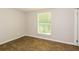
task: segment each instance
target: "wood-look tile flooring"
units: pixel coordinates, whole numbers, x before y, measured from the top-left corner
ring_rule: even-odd
[[[0,45],[0,51],[79,51],[79,47],[71,45],[69,45],[65,44],[52,41],[45,40],[37,38],[30,37],[26,36],[24,36],[24,37],[11,41],[2,45]]]

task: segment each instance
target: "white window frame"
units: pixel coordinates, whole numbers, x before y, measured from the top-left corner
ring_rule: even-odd
[[[40,33],[39,30],[39,26],[38,28],[39,24],[39,14],[45,13],[49,13],[49,14],[51,18],[50,17],[51,23],[52,26],[52,21],[51,12],[39,12],[41,13],[37,13],[37,33],[39,34],[50,35],[52,34],[52,27],[51,25],[51,29],[50,33]]]

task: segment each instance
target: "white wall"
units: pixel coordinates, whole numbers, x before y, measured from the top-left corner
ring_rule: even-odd
[[[26,20],[28,27],[26,27],[28,32],[27,31],[26,35],[35,37],[44,38],[48,39],[49,40],[57,41],[69,44],[74,44],[74,9],[71,9],[67,8],[69,9],[65,8],[67,9],[61,8],[59,9],[46,9],[37,11],[29,12],[26,14],[27,18],[26,17],[27,21]],[[52,13],[52,35],[41,35],[37,33],[37,16],[36,18],[37,13],[41,12],[45,12],[48,11]]]
[[[31,36],[35,37],[49,39],[47,40],[57,41],[70,44],[74,44],[74,9],[68,9],[70,8],[66,9],[68,8],[64,9],[59,8],[61,9],[45,9],[36,11],[28,12],[26,14],[20,11],[13,9],[5,9],[7,8],[3,9],[1,7],[0,12],[0,44],[10,41],[25,35],[27,36]],[[37,13],[43,12],[47,12],[47,11],[51,12],[52,16],[52,34],[50,35],[42,35],[37,33],[37,16],[36,18]]]
[[[0,44],[3,44],[4,43],[12,40],[18,38],[22,36],[24,36],[25,32],[25,31],[24,27],[25,29],[24,25],[25,27],[24,21],[25,23],[25,17],[24,13],[21,12],[14,9],[9,9],[11,8],[7,9],[9,8],[3,8],[5,9],[1,8],[0,11]]]

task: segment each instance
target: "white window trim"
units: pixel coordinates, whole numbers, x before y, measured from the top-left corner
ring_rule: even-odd
[[[37,13],[37,33],[41,35],[51,35],[52,33],[52,19],[51,14],[52,16],[51,12],[39,12],[41,13]],[[38,15],[42,13],[49,13],[49,14],[51,18],[51,32],[49,33],[40,33],[39,30],[39,26],[38,28],[39,24],[39,16]]]

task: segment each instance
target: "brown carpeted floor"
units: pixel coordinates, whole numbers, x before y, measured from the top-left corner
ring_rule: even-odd
[[[45,40],[44,40],[37,38],[29,37],[25,36],[25,37],[20,38],[16,40],[6,43],[2,45],[0,45],[0,51],[78,51],[79,49],[79,47],[71,45],[69,45],[61,43],[51,41]]]

